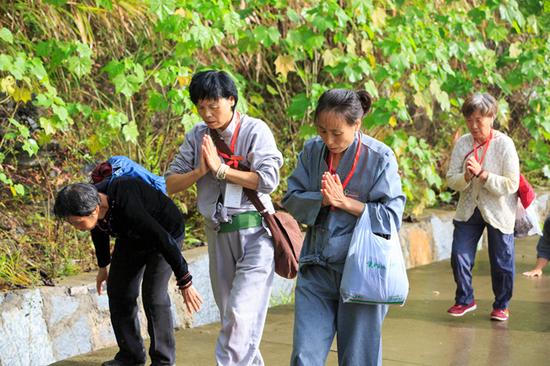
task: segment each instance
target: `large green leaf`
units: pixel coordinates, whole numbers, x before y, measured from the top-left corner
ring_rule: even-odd
[[[311,105],[311,101],[305,93],[300,93],[293,97],[290,105],[287,111],[288,116],[296,120],[302,119],[304,117],[305,113]]]
[[[176,4],[176,0],[149,0],[150,8],[153,13],[156,14],[159,19],[162,20],[173,13],[175,9]]]
[[[9,55],[4,54],[0,54],[0,71],[7,71],[11,69],[12,67],[13,58]]]
[[[71,56],[67,61],[68,65],[68,69],[79,77],[81,77],[89,73],[91,69],[92,64],[92,60],[90,58],[86,58],[81,56]]]
[[[126,124],[122,127],[122,131],[125,141],[130,142],[134,144],[138,143],[137,137],[138,139],[139,133],[138,128],[135,122],[134,121],[130,121],[130,122]]]
[[[0,28],[0,40],[2,40],[10,44],[14,43],[13,42],[13,36],[10,30],[4,27]]]

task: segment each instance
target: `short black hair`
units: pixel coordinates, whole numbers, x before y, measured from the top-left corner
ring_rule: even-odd
[[[100,201],[97,188],[93,184],[87,183],[75,183],[63,187],[57,194],[54,206],[54,213],[57,218],[65,218],[71,216],[76,216],[80,217],[89,216],[96,208]]]
[[[235,103],[232,109],[234,110],[237,104],[238,98],[238,92],[235,83],[229,75],[229,74],[223,71],[207,70],[194,74],[189,86],[189,92],[191,101],[196,105],[202,100],[217,100],[221,98],[227,98],[232,97],[235,99]]]
[[[372,102],[371,96],[365,90],[356,91],[344,89],[330,89],[322,94],[319,100],[315,111],[314,120],[317,123],[319,116],[322,112],[332,112],[342,114],[348,124],[353,126],[367,114],[370,109]]]

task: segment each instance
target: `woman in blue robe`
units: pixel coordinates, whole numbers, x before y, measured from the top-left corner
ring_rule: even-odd
[[[390,148],[381,142],[360,132],[361,121],[370,108],[371,98],[367,92],[333,89],[324,93],[319,100],[315,113],[315,122],[319,135],[306,143],[298,158],[297,166],[288,180],[288,190],[283,200],[284,207],[300,222],[308,227],[300,259],[300,265],[295,294],[295,316],[293,349],[290,365],[324,365],[336,332],[339,365],[381,365],[381,326],[387,311],[387,305],[372,305],[343,303],[339,291],[344,264],[357,219],[368,209],[374,234],[387,238],[391,236],[391,221],[399,230],[405,203],[396,158]]]

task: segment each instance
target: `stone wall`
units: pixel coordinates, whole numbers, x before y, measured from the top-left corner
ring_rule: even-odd
[[[34,366],[45,365],[80,354],[111,346],[116,344],[109,317],[108,299],[105,292],[99,295],[95,288],[95,273],[89,273],[62,280],[54,287],[49,287],[0,293],[0,366]],[[193,283],[203,297],[204,303],[200,312],[193,317],[189,316],[184,308],[183,299],[177,288],[173,277],[170,286],[170,296],[172,300],[172,312],[175,328],[198,326],[219,321],[219,316],[210,287],[208,272],[208,258],[206,248],[197,248],[184,253],[193,274]],[[292,301],[294,281],[284,279],[276,276],[271,298],[270,305],[274,306]],[[146,337],[146,322],[143,310],[139,309],[142,333]]]
[[[42,287],[35,289],[21,290],[0,294],[0,366],[35,366],[44,365],[79,354],[114,345],[115,341],[109,318],[108,301],[106,294],[98,295],[95,286],[95,274],[86,274],[62,280],[54,287]],[[452,221],[454,211],[430,210],[417,222],[404,224],[400,232],[401,244],[408,268],[419,266],[450,257],[453,230]],[[185,311],[182,297],[176,290],[175,281],[171,283],[172,312],[174,317],[174,328],[196,326],[218,321],[219,317],[210,287],[208,275],[208,259],[205,247],[185,252],[185,256],[188,260],[194,277],[194,284],[204,298],[204,304],[200,312],[192,318]],[[277,276],[270,304],[276,305],[292,301],[294,282]],[[541,192],[535,204],[542,220],[550,211],[550,193]],[[140,312],[142,331],[146,334],[144,314]]]
[[[411,268],[450,258],[451,252],[453,229],[453,223],[454,211],[436,210],[426,210],[418,222],[412,223],[405,223],[400,230],[400,236],[402,248],[406,261],[407,268]],[[550,192],[546,191],[540,191],[537,195],[537,199],[533,201],[542,224],[545,218],[550,212]],[[485,238],[481,238],[479,245],[480,249]]]

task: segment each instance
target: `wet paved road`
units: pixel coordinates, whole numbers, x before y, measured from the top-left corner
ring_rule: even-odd
[[[478,252],[476,267],[474,271],[474,286],[479,309],[460,318],[454,318],[447,315],[445,310],[453,303],[454,287],[449,260],[409,270],[411,290],[406,307],[392,307],[384,324],[383,337],[384,366],[411,365],[449,365],[472,366],[482,365],[509,366],[527,366],[550,365],[550,266],[547,275],[537,280],[523,277],[521,273],[531,268],[535,261],[536,238],[518,240],[516,248],[516,276],[515,289],[508,322],[489,321],[492,297],[487,251]],[[267,366],[287,366],[291,350],[293,306],[280,306],[270,310],[261,348]],[[214,365],[213,353],[218,325],[214,324],[197,328],[177,331],[177,366],[193,366]],[[86,366],[99,365],[102,361],[112,358],[115,352],[114,347],[56,363],[55,366]],[[337,365],[336,352],[331,352],[327,365]]]

